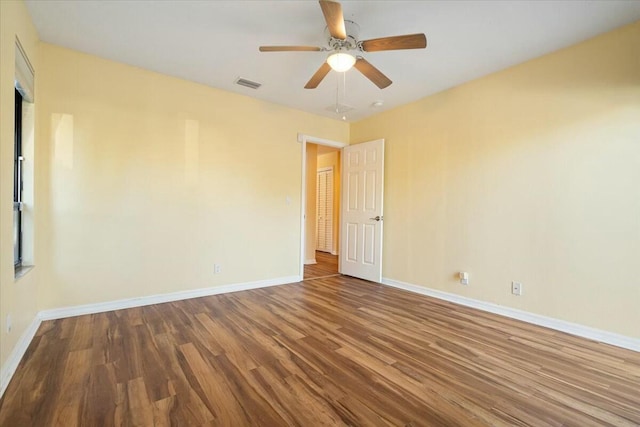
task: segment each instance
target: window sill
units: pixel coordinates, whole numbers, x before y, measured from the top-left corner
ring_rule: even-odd
[[[34,266],[32,265],[23,265],[15,268],[14,278],[16,281],[23,277],[24,276],[34,268]]]

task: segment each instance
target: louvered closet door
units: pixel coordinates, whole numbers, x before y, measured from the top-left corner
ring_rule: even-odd
[[[333,168],[319,169],[317,175],[317,223],[316,232],[317,250],[327,252],[332,252],[333,248]]]

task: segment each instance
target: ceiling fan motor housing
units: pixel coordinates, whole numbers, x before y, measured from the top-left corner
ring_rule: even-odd
[[[345,51],[358,49],[361,50],[359,42],[359,35],[360,29],[359,25],[352,21],[346,20],[344,22],[347,36],[344,40],[332,37],[329,32],[328,27],[325,27],[325,35],[327,38],[327,42],[329,46],[332,50],[341,51]]]

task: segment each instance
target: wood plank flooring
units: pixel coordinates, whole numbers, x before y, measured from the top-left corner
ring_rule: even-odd
[[[304,280],[316,278],[322,278],[338,274],[338,256],[329,253],[318,251],[317,250],[315,255],[317,264],[304,265]]]
[[[43,322],[0,403],[0,426],[298,426],[342,425],[363,426],[640,426],[640,354],[399,290],[343,276],[338,277],[71,318]]]

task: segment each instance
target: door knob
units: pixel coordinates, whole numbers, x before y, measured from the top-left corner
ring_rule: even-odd
[[[381,221],[383,220],[383,216],[379,216],[378,214],[378,216],[371,218],[370,219],[370,220]]]

